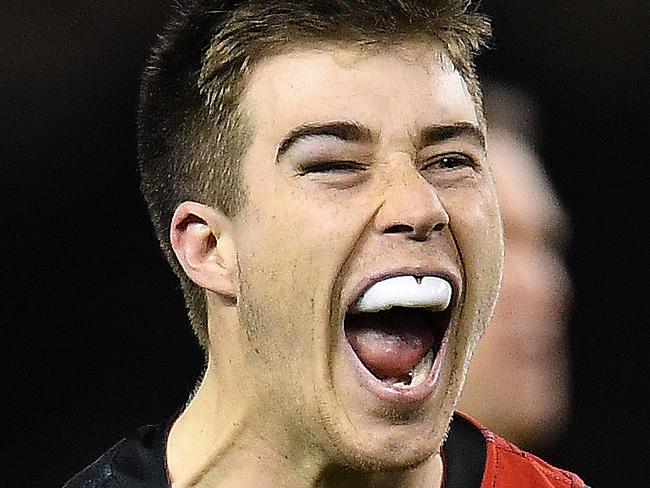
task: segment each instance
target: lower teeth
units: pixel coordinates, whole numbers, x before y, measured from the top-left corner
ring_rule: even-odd
[[[425,356],[415,365],[411,371],[409,371],[405,377],[400,378],[397,382],[393,383],[393,387],[404,388],[413,388],[423,383],[432,367],[434,358],[433,350],[429,350]]]

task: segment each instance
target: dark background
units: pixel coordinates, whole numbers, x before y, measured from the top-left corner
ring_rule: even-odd
[[[178,286],[161,256],[139,192],[135,164],[134,120],[139,75],[148,51],[170,8],[165,1],[48,1],[24,0],[0,5],[0,182],[2,305],[0,318],[6,346],[3,438],[7,444],[2,486],[57,487],[135,426],[161,420],[183,404],[202,366],[202,355],[189,331]],[[552,461],[578,472],[594,487],[641,486],[647,483],[646,450],[649,327],[647,297],[648,174],[648,6],[640,0],[554,0],[539,2],[484,1],[482,9],[494,16],[495,48],[480,59],[480,73],[510,80],[535,95],[542,109],[543,155],[556,186],[573,219],[574,231],[569,263],[577,293],[571,329],[573,362],[574,406],[570,428],[560,444],[543,454]]]

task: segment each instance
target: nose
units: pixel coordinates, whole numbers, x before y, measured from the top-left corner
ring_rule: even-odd
[[[449,224],[449,216],[435,189],[415,168],[411,167],[409,170],[400,172],[392,176],[384,191],[384,200],[375,217],[375,227],[381,234],[396,234],[403,235],[413,240],[422,241],[429,239],[432,234],[442,232]]]

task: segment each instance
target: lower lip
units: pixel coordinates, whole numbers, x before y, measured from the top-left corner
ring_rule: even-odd
[[[430,371],[424,381],[416,387],[401,387],[388,384],[376,377],[366,368],[348,343],[348,350],[352,357],[355,368],[358,372],[363,380],[367,389],[374,393],[383,401],[394,404],[409,404],[420,403],[426,400],[433,392],[437,386],[444,358],[446,355],[449,339],[448,339],[450,327],[448,328],[444,335]]]

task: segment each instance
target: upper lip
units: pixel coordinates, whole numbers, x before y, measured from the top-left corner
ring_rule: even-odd
[[[447,269],[433,267],[415,266],[401,266],[396,268],[378,270],[367,275],[358,283],[352,288],[348,297],[343,304],[343,314],[345,314],[349,309],[362,295],[367,290],[376,283],[386,279],[401,276],[416,276],[420,277],[429,276],[435,276],[444,279],[450,283],[452,290],[452,302],[451,307],[459,295],[461,288],[461,279],[457,272]]]

